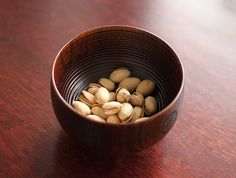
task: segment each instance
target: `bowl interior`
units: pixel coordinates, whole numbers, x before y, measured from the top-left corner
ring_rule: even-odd
[[[145,31],[130,27],[124,27],[117,26],[113,27],[105,27],[91,30],[83,33],[68,43],[60,52],[57,57],[54,70],[54,77],[57,88],[62,97],[70,104],[76,99],[81,90],[86,88],[89,83],[96,82],[102,77],[108,77],[113,70],[119,67],[126,67],[131,70],[133,76],[139,77],[142,79],[150,79],[154,81],[156,85],[154,96],[157,98],[159,111],[165,107],[173,100],[180,90],[183,78],[183,72],[178,58],[171,48],[167,44],[157,37]]]

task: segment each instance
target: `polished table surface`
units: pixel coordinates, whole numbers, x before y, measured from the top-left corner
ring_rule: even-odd
[[[27,178],[50,177],[173,177],[218,177],[223,178],[236,177],[236,2],[232,0],[174,0],[131,0],[127,1],[91,0],[70,0],[66,1],[58,0],[35,0],[29,1],[13,0],[15,1],[1,0],[0,5],[0,178],[22,177]],[[168,43],[176,52],[183,62],[185,70],[185,96],[182,111],[174,127],[166,137],[152,147],[142,152],[123,155],[115,157],[104,154],[91,154],[81,150],[76,145],[64,132],[57,121],[51,105],[49,85],[52,63],[59,49],[69,40],[81,32],[89,28],[110,24],[124,24],[143,28],[157,35]]]

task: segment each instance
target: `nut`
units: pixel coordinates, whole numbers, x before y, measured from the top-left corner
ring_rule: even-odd
[[[96,121],[105,123],[105,120],[100,117],[96,115],[88,115],[87,117],[91,119]]]
[[[118,115],[121,121],[126,121],[131,116],[133,109],[132,105],[128,103],[123,103],[120,109],[120,113],[119,111]]]
[[[92,109],[91,110],[91,111],[93,114],[98,116],[104,119],[108,118],[107,117],[107,116],[104,112],[100,105],[93,105]]]
[[[116,91],[117,97],[117,101],[122,102],[120,103],[127,102],[130,100],[130,96],[131,96],[129,92],[129,91],[124,88],[118,88]]]
[[[101,86],[95,83],[90,83],[88,87],[87,91],[92,94],[95,95],[97,91]]]
[[[153,81],[149,80],[143,80],[138,86],[136,89],[136,93],[137,92],[143,95],[144,97],[150,94],[154,91],[155,87],[155,83]]]
[[[150,117],[144,117],[137,119],[135,122],[135,123],[143,121],[149,118]]]
[[[113,91],[115,88],[115,83],[109,79],[105,78],[100,78],[98,84],[104,87],[110,91]]]
[[[113,115],[119,112],[120,112],[120,111],[122,104],[118,102],[114,101],[110,101],[112,102],[108,102],[104,104],[103,104],[102,108],[105,114],[108,115]]]
[[[130,104],[132,104],[134,106],[142,106],[144,102],[144,98],[143,95],[139,94],[141,93],[135,92],[131,95],[130,100]]]
[[[83,115],[89,115],[91,112],[89,107],[85,104],[79,101],[73,101],[73,103],[72,104],[76,111]]]
[[[94,95],[84,90],[82,90],[82,94],[78,97],[78,100],[84,103],[91,108],[93,104],[97,103],[95,102],[95,98]]]
[[[157,110],[157,102],[155,98],[151,96],[149,96],[145,98],[143,109],[146,115],[150,116],[150,115],[154,114]]]
[[[141,80],[139,78],[135,77],[129,77],[124,79],[119,83],[119,87],[125,88],[126,89],[130,92],[131,92],[135,91],[137,87],[141,82]]]
[[[121,122],[117,114],[116,115],[112,115],[108,116],[108,117],[106,121],[108,122],[106,123],[119,124]]]
[[[110,100],[108,101],[116,101],[117,96],[115,92],[110,92]]]
[[[100,87],[97,91],[95,95],[95,101],[99,104],[103,105],[105,103],[109,101],[110,97],[109,91],[105,88],[104,87]]]
[[[133,122],[140,118],[144,117],[144,112],[142,108],[138,106],[135,106],[132,112],[132,114],[130,118],[132,122]]]
[[[119,68],[115,70],[110,74],[109,78],[111,78],[109,79],[116,83],[118,83],[124,79],[130,76],[131,74],[131,72],[126,68]]]

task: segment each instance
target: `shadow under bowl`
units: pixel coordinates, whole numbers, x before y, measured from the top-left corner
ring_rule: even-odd
[[[51,97],[54,111],[59,122],[62,127],[69,135],[73,137],[82,148],[90,150],[102,151],[109,150],[114,152],[127,151],[140,151],[154,144],[167,134],[174,124],[182,104],[184,80],[183,73],[183,67],[179,59],[173,50],[162,40],[151,33],[138,28],[126,26],[103,26],[83,32],[75,38],[68,42],[59,52],[53,64],[51,84]],[[126,67],[131,71],[133,76],[136,76],[142,79],[150,79],[154,81],[156,86],[155,90],[153,94],[156,98],[158,102],[158,112],[146,120],[138,123],[118,124],[110,124],[100,123],[86,118],[75,111],[71,105],[72,101],[74,101],[82,90],[90,83],[97,82],[99,78],[108,76],[115,69],[120,67]]]

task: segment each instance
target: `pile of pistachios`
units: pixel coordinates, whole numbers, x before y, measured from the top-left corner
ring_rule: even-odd
[[[72,105],[75,109],[79,113],[88,117],[89,118],[100,122],[117,124],[121,123],[138,122],[146,119],[152,115],[157,111],[157,103],[156,99],[152,96],[149,95],[155,90],[155,85],[153,81],[148,79],[142,80],[136,77],[131,76],[131,72],[126,68],[118,68],[112,72],[108,78],[100,78],[98,83],[92,83],[88,85],[87,90],[82,90],[76,101],[73,101]]]

